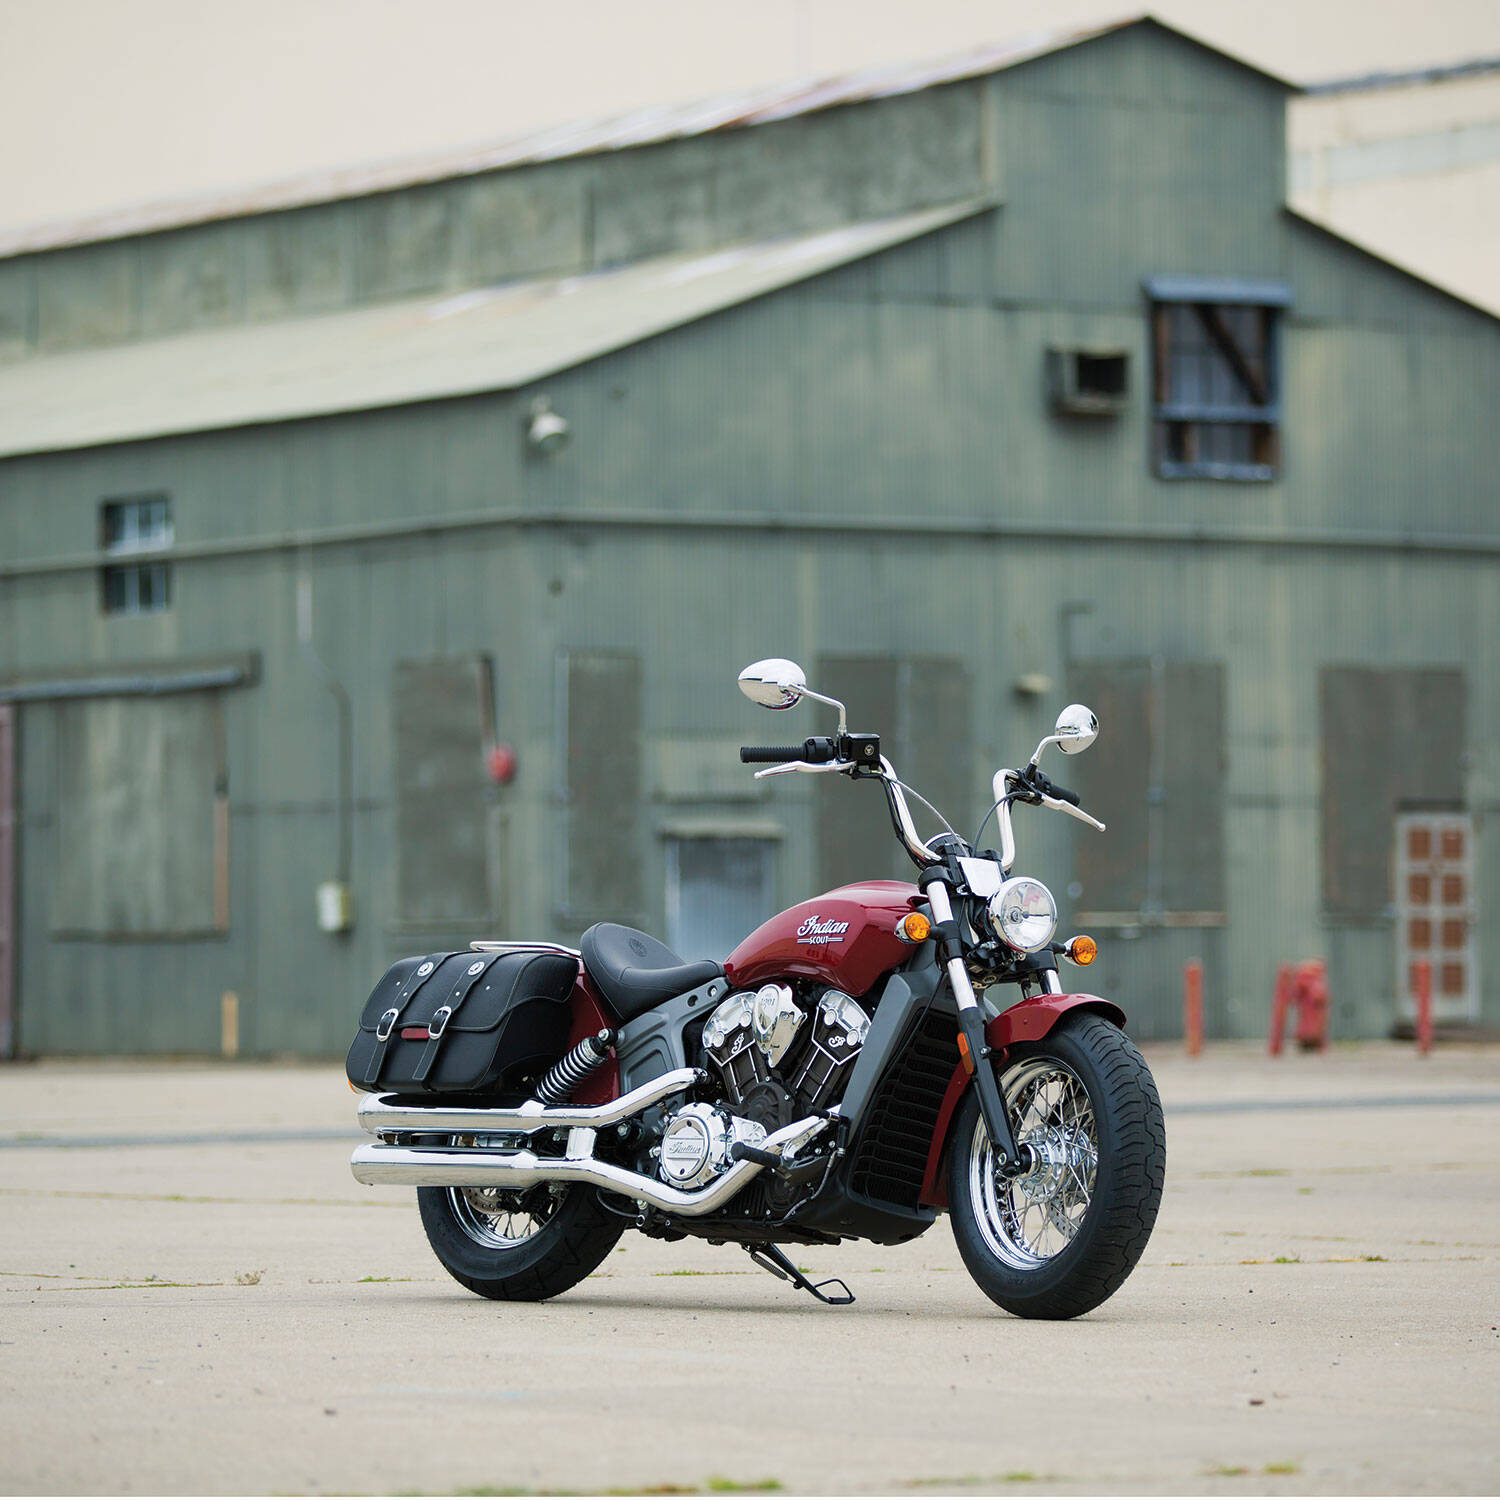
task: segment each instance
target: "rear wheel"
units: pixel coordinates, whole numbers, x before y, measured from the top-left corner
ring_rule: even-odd
[[[523,1190],[423,1187],[417,1190],[421,1219],[429,1241],[440,1262],[455,1280],[479,1295],[498,1300],[540,1300],[562,1294],[590,1274],[605,1258],[623,1233],[624,1221],[601,1206],[596,1189],[588,1186],[543,1184]]]
[[[1033,1151],[1033,1169],[1018,1177],[1001,1176],[974,1090],[970,1090],[955,1121],[949,1153],[948,1184],[954,1236],[966,1266],[986,1296],[1017,1316],[1063,1320],[1087,1312],[1114,1294],[1139,1261],[1154,1225],[1164,1183],[1165,1135],[1159,1096],[1143,1057],[1119,1028],[1095,1013],[1074,1013],[1044,1039],[1012,1049],[998,1077],[1016,1140]]]

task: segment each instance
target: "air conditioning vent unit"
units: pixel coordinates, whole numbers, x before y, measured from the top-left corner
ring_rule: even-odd
[[[1128,352],[1120,349],[1072,348],[1051,347],[1046,350],[1046,377],[1048,401],[1054,414],[1083,416],[1115,416],[1125,409],[1128,396]]]

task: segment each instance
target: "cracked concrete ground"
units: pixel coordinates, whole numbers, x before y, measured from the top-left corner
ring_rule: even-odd
[[[845,1276],[860,1299],[851,1309],[824,1309],[753,1268],[736,1249],[626,1238],[598,1273],[562,1299],[535,1306],[488,1305],[449,1281],[425,1246],[410,1191],[362,1188],[347,1174],[353,1105],[338,1069],[57,1063],[0,1067],[0,1490],[10,1493],[430,1493],[779,1486],[790,1492],[1478,1493],[1500,1491],[1500,1048],[1451,1047],[1422,1060],[1402,1046],[1369,1044],[1271,1060],[1244,1046],[1148,1053],[1168,1108],[1169,1188],[1144,1262],[1111,1302],[1073,1324],[1027,1324],[994,1310],[964,1274],[945,1221],[910,1246],[797,1249],[795,1259],[818,1274]]]

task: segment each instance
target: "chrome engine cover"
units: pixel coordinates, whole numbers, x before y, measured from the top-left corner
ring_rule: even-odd
[[[702,1045],[719,1071],[731,1098],[738,1102],[753,1087],[769,1078],[769,1069],[763,1052],[756,1047],[753,1027],[755,994],[747,991],[728,996],[711,1014],[703,1030]]]
[[[767,1077],[767,1065],[774,1067],[786,1053],[806,1019],[806,1015],[794,998],[792,989],[787,984],[769,983],[754,991],[743,991],[726,998],[710,1015],[703,1033],[703,1044],[721,1069],[727,1069],[734,1058],[754,1041],[762,1057],[751,1059],[757,1079]]]
[[[732,1165],[731,1149],[738,1141],[757,1146],[768,1136],[765,1128],[754,1121],[731,1115],[708,1103],[692,1103],[675,1112],[668,1121],[660,1145],[658,1173],[663,1180],[683,1190],[696,1189],[718,1177]]]
[[[824,989],[815,1001],[799,1002],[789,984],[772,982],[753,992],[743,991],[727,997],[709,1016],[702,1035],[702,1046],[719,1073],[730,1101],[736,1108],[771,1084],[785,1088],[787,1100],[800,1109],[824,1108],[836,1095],[867,1035],[871,1022],[865,1009],[848,994],[835,989]]]
[[[770,982],[755,993],[753,1011],[753,1026],[756,1043],[772,1067],[780,1062],[806,1019],[805,1012],[797,1005],[790,986]]]
[[[820,1107],[829,1099],[839,1078],[862,1046],[871,1025],[869,1016],[853,998],[836,989],[828,989],[820,998],[814,1014],[814,1023],[808,1046],[790,1081],[790,1086],[800,1105],[813,1108]]]

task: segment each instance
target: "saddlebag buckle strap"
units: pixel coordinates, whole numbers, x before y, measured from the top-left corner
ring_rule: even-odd
[[[443,1037],[454,1015],[464,1003],[494,963],[506,955],[502,952],[493,952],[481,958],[476,958],[468,965],[449,998],[449,1002],[434,1012],[427,1031],[428,1040],[413,1072],[414,1081],[424,1084],[436,1062]]]
[[[438,953],[427,956],[412,972],[396,997],[396,1005],[382,1014],[376,1033],[376,1045],[372,1050],[364,1081],[369,1086],[378,1082],[392,1034],[401,1014],[414,996],[439,968],[445,955]]]

